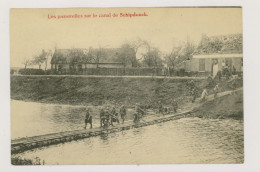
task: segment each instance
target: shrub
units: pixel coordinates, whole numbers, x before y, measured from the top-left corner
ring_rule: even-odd
[[[18,157],[12,157],[11,160],[11,164],[14,165],[44,165],[44,160],[41,164],[41,161],[39,157],[35,157],[35,159],[29,159]]]
[[[45,71],[41,69],[20,69],[19,72],[20,74],[25,75],[44,75],[45,73]]]

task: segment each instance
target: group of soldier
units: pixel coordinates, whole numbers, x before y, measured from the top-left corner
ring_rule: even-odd
[[[158,108],[159,114],[163,114],[163,115],[167,114],[171,112],[171,108],[172,107],[174,113],[175,112],[176,113],[178,108],[178,104],[176,100],[175,99],[171,99],[171,103],[171,107],[165,107],[163,105],[161,101],[158,102]]]
[[[110,125],[114,126],[113,123],[114,122],[115,122],[119,123],[119,119],[118,114],[116,111],[116,107],[115,106],[110,110],[109,106],[108,105],[105,109],[103,108],[100,109],[100,127],[108,126]],[[120,108],[119,112],[122,120],[122,123],[124,123],[126,116],[126,108],[123,104]]]
[[[192,102],[193,104],[198,96],[198,89],[195,85],[194,81],[192,80],[187,84],[189,85],[190,93],[192,97]],[[201,95],[201,99],[200,99],[202,102],[205,101],[207,96],[208,96],[208,92],[207,88],[204,88],[202,91]],[[213,90],[214,94],[214,98],[216,98],[218,93],[219,93],[220,89],[219,87],[219,83],[217,83],[214,88]]]
[[[100,110],[100,127],[109,127],[110,125],[114,126],[113,124],[114,122],[119,123],[119,113],[122,121],[122,124],[124,124],[127,114],[127,110],[124,104],[119,108],[119,112],[118,114],[117,109],[115,106],[111,108],[107,105],[104,109],[103,106]],[[175,99],[171,99],[171,106],[169,107],[165,107],[161,101],[158,102],[158,110],[159,114],[163,114],[164,115],[169,113],[172,111],[176,113],[178,108],[178,103]],[[146,108],[141,108],[140,104],[136,103],[135,108],[135,113],[133,114],[134,118],[133,122],[138,122],[142,119],[146,112]],[[193,104],[198,96],[198,90],[193,80],[192,80],[188,83],[192,99]],[[85,121],[85,127],[86,129],[88,123],[89,123],[91,128],[92,128],[92,117],[90,114],[89,109],[87,109]],[[205,100],[208,95],[207,89],[205,88],[202,92],[201,97],[201,101]],[[217,84],[213,90],[214,92],[214,98],[216,97],[218,92],[219,92],[219,84]]]
[[[115,122],[119,123],[119,119],[118,114],[116,110],[116,106],[112,107],[112,109],[108,106],[107,105],[104,109],[103,106],[100,110],[100,127],[109,127],[110,125],[114,126],[113,123],[114,122]],[[87,109],[85,119],[85,126],[84,128],[86,129],[88,123],[90,124],[90,128],[92,128],[92,116],[90,115],[90,111],[91,110]],[[124,123],[126,117],[127,111],[125,106],[123,105],[122,105],[119,110],[120,115],[122,120],[122,123]]]
[[[127,110],[125,105],[122,105],[119,109],[119,113],[118,113],[116,108],[115,106],[111,108],[108,106],[107,105],[104,109],[103,106],[100,110],[100,117],[99,115],[100,123],[100,127],[105,127],[114,126],[113,122],[114,123],[115,122],[119,124],[119,115],[120,113],[121,121],[122,119],[122,124],[124,124],[127,114]],[[134,120],[133,118],[133,122],[138,122],[143,119],[144,114],[145,116],[146,110],[146,109],[139,104],[137,102],[135,105],[135,113],[133,114]],[[90,124],[90,128],[92,128],[92,117],[90,114],[90,110],[88,109],[86,110],[85,123],[85,127],[84,127],[86,130],[88,122]],[[163,107],[163,105],[160,100],[159,103],[158,109],[160,114],[163,114],[170,113],[170,109]],[[178,107],[178,105],[177,103],[173,98],[172,103],[172,104],[174,112],[176,112]]]

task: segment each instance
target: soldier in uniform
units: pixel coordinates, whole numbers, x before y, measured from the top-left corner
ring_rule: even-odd
[[[111,116],[109,112],[109,107],[106,107],[104,113],[104,121],[105,125],[109,126],[111,120]]]
[[[143,116],[144,115],[144,111],[140,106],[138,103],[136,103],[135,107],[136,115],[138,116],[135,117],[135,121],[139,121]]]
[[[195,88],[194,87],[191,91],[192,101],[192,103],[194,103],[197,97],[197,93]]]
[[[89,128],[92,128],[92,116],[90,114],[89,109],[86,110],[85,121],[85,128],[84,126],[85,130],[87,126],[87,123],[90,123],[91,127]]]
[[[214,88],[214,98],[216,98],[219,91],[219,84],[217,84]]]
[[[105,112],[103,108],[101,108],[100,111],[100,127],[102,127],[104,123],[105,117]]]
[[[123,104],[120,108],[120,113],[122,121],[123,125],[124,123],[124,122],[126,115],[126,108]]]
[[[206,100],[206,96],[208,96],[207,88],[205,88],[202,93],[201,96],[201,100],[202,102]]]

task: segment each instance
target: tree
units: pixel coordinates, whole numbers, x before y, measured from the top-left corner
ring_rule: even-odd
[[[177,47],[173,47],[171,53],[165,55],[165,58],[167,65],[173,68],[174,68],[174,66],[176,58],[177,58],[179,57],[181,52],[182,46],[175,46]]]
[[[184,56],[190,59],[191,57],[192,59],[192,54],[193,54],[195,50],[195,46],[188,38],[186,44],[185,42],[184,51]]]
[[[32,62],[30,59],[26,58],[24,58],[22,63],[23,63],[25,67],[24,67],[26,70],[27,66],[29,66],[33,63]]]
[[[92,47],[89,47],[89,49],[85,51],[83,51],[83,55],[82,58],[85,65],[85,70],[86,68],[86,64],[90,62],[94,59],[94,51]]]
[[[126,66],[126,65],[130,63],[132,66],[133,67],[136,60],[136,55],[135,51],[131,46],[130,44],[126,43],[121,46],[117,55],[117,61],[123,63],[125,68]]]
[[[161,53],[159,49],[154,47],[149,47],[149,48],[147,52],[148,53],[143,54],[143,61],[144,65],[147,65],[149,67],[161,67],[162,65],[162,59],[160,57]]]
[[[172,49],[171,53],[168,54],[164,57],[168,65],[174,69],[175,65],[192,58],[192,56],[195,50],[195,46],[188,38],[187,41],[183,43],[178,43],[178,45],[174,46]]]
[[[33,64],[40,66],[39,67],[40,70],[41,68],[42,63],[44,63],[46,61],[48,53],[43,49],[40,55],[34,57]]]
[[[45,62],[45,72],[47,70],[48,62],[49,55],[50,56],[52,56],[52,52],[53,51],[49,50],[46,55]]]

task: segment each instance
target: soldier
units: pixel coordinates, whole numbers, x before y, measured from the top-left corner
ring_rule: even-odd
[[[90,128],[92,128],[92,117],[90,114],[89,109],[86,110],[85,123],[85,127],[84,127],[86,130],[87,124],[88,122],[91,126]]]
[[[192,101],[192,103],[194,103],[197,97],[197,93],[195,88],[194,87],[191,91]]]
[[[194,81],[192,79],[190,82],[190,88],[191,90],[195,88],[196,87]]]
[[[216,98],[219,91],[219,84],[217,84],[214,88],[214,98]]]
[[[136,113],[138,117],[138,120],[141,119],[144,114],[144,110],[142,109],[138,103],[137,102],[135,107]]]
[[[111,111],[111,115],[114,116],[116,113],[116,109],[114,105]]]
[[[105,112],[103,108],[101,108],[100,111],[100,127],[102,127],[104,123],[105,117]]]
[[[115,106],[114,106],[111,111],[110,115],[111,121],[111,125],[113,126],[114,119],[115,121],[116,119],[116,110]]]
[[[206,97],[207,96],[208,96],[207,88],[205,88],[202,93],[201,97],[201,101],[205,101]]]
[[[109,111],[109,107],[106,107],[104,113],[104,124],[108,127],[110,123],[111,118],[110,115]]]
[[[124,123],[124,122],[126,115],[126,108],[123,104],[120,108],[120,113],[122,121],[123,125]]]

